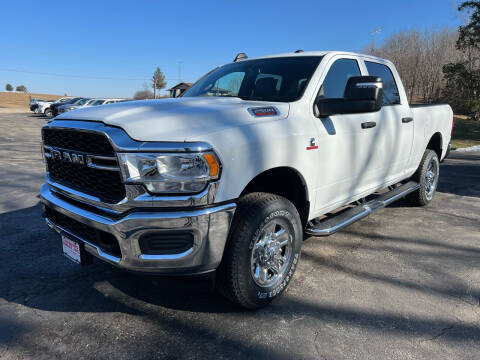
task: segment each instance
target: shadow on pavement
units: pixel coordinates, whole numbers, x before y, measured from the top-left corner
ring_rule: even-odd
[[[314,321],[313,328],[352,327],[364,330],[425,339],[435,339],[440,336],[452,342],[480,341],[480,328],[469,322],[443,320],[410,314],[404,317],[393,308],[382,311],[370,311],[357,307],[350,307],[342,304],[326,305],[321,296],[312,298],[310,294],[292,296],[288,293],[267,308],[255,312],[243,311],[214,293],[211,277],[169,278],[130,274],[97,260],[89,267],[79,267],[62,256],[59,236],[47,228],[41,218],[41,208],[39,204],[31,207],[0,214],[0,303],[6,302],[5,309],[12,304],[19,304],[31,309],[58,313],[109,313],[128,314],[142,325],[147,324],[155,329],[166,329],[168,336],[179,336],[182,344],[206,344],[217,338],[223,339],[217,346],[234,356],[269,358],[293,358],[295,354],[253,340],[249,343],[242,341],[236,332],[236,322],[252,321],[252,332],[268,333],[272,322],[278,325],[279,319],[287,321],[305,316]],[[342,233],[347,237],[342,242],[333,237],[324,240],[337,252],[357,246],[350,239],[361,239],[361,248],[381,254],[388,253],[413,259],[419,272],[424,271],[424,259],[431,259],[439,264],[448,259],[466,267],[480,264],[480,247],[442,242],[433,238],[363,234],[349,228]],[[356,268],[337,259],[313,252],[303,252],[303,262],[313,266],[315,273],[307,279],[332,271],[357,279],[372,281],[379,287],[403,289],[429,295],[444,302],[451,298],[462,299],[468,293],[470,301],[479,301],[480,293],[476,290],[471,291],[455,284],[456,278],[440,271],[433,275],[446,280],[441,284],[424,284],[414,280],[398,278],[372,269]],[[478,197],[480,168],[477,164],[480,155],[454,155],[442,164],[439,192]],[[0,344],[10,344],[25,336],[36,327],[33,323],[19,321],[13,313],[5,312],[0,315]],[[448,225],[459,223],[469,230],[479,229],[476,219],[454,214],[444,214]],[[156,332],[130,339],[146,345],[154,344],[158,341]],[[191,320],[189,314],[207,314],[208,320]],[[165,348],[172,354],[180,350],[171,343],[164,343]],[[199,353],[204,357],[212,355],[199,346]],[[405,202],[400,202],[397,207],[410,206]],[[413,244],[422,246],[412,249],[407,246]],[[114,338],[106,338],[113,344]],[[440,212],[439,208],[428,210]]]
[[[445,193],[449,193],[462,196],[480,197],[480,153],[466,153],[452,152],[449,158],[448,158],[440,165],[440,180],[437,191]]]

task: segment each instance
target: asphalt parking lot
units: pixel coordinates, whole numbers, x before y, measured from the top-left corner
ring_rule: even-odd
[[[40,128],[45,119],[31,114],[0,114],[0,359],[33,358],[192,359],[196,358],[241,359],[257,358],[288,359],[480,359],[480,153],[455,153],[441,165],[441,179],[435,201],[427,208],[414,208],[403,202],[396,203],[328,238],[311,238],[304,242],[301,263],[286,294],[266,308],[255,312],[241,311],[210,291],[211,280],[207,278],[156,278],[131,275],[98,261],[87,267],[79,267],[62,257],[59,237],[48,229],[41,218],[38,194],[44,171],[40,153]]]

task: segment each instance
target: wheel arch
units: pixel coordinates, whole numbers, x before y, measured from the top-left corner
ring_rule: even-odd
[[[443,142],[442,135],[440,132],[436,132],[431,136],[429,141],[426,147],[426,149],[430,149],[435,151],[437,154],[440,161],[442,157],[443,147]]]
[[[308,220],[310,206],[308,188],[305,179],[299,171],[291,167],[276,167],[264,171],[256,175],[245,187],[241,193],[240,197],[253,192],[263,192],[272,193],[286,198],[293,203],[297,210],[302,221],[302,225],[305,226]]]

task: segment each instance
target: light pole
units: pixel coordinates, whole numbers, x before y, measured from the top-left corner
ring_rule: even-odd
[[[381,32],[381,28],[375,28],[371,33],[372,38],[371,47],[371,53],[372,55],[375,49],[375,35],[376,35]]]
[[[181,80],[181,66],[183,62],[184,61],[178,61],[178,81],[180,84]]]

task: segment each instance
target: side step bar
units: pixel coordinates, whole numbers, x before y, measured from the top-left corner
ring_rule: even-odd
[[[417,182],[411,181],[381,195],[376,198],[368,202],[364,203],[332,217],[319,221],[313,225],[309,222],[305,231],[306,234],[312,236],[328,236],[353,223],[365,217],[373,212],[383,208],[397,200],[404,197],[419,188],[421,186]]]

